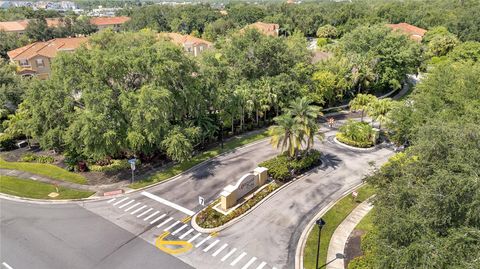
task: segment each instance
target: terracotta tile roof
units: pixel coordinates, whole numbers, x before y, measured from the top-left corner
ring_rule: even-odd
[[[0,22],[0,30],[2,30],[8,32],[18,32],[25,31],[26,27],[27,27],[30,20],[17,20],[19,21],[14,21]],[[48,27],[57,27],[60,23],[60,19],[58,18],[48,18],[46,19]]]
[[[86,37],[76,37],[74,38],[58,38],[54,39],[44,42],[36,42],[14,50],[10,51],[7,53],[10,59],[14,60],[29,59],[36,56],[41,55],[50,58],[54,58],[59,51],[70,51],[74,50],[89,39]]]
[[[256,22],[245,27],[243,28],[245,29],[254,28],[266,35],[278,36],[276,35],[278,35],[279,25],[280,24],[267,23],[260,22]]]
[[[212,43],[203,39],[199,38],[189,35],[184,35],[177,33],[159,33],[160,38],[161,37],[166,37],[170,39],[173,43],[180,45],[187,45],[191,44],[192,45],[205,44],[209,47],[213,45]]]
[[[120,17],[95,17],[90,19],[90,23],[97,26],[106,26],[111,25],[122,24],[130,20],[130,18],[128,17],[122,16]]]
[[[411,25],[407,23],[400,23],[396,24],[387,24],[386,26],[392,29],[392,30],[399,31],[405,34],[410,36],[412,39],[417,40],[421,40],[424,35],[427,31],[427,30]]]

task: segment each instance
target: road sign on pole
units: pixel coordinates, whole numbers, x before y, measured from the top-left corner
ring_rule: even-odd
[[[135,164],[136,164],[137,159],[135,158],[131,158],[133,159],[129,159],[128,162],[130,164],[132,173],[131,182],[132,184],[134,181],[134,172],[136,168]]]

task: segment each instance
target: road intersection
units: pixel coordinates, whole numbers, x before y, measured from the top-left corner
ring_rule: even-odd
[[[370,152],[358,152],[338,146],[330,138],[315,145],[323,154],[324,165],[311,171],[288,185],[238,222],[217,234],[205,234],[195,231],[189,223],[191,215],[203,208],[198,202],[198,196],[205,197],[207,203],[217,198],[223,187],[234,182],[243,174],[254,169],[260,162],[276,155],[278,151],[272,148],[267,139],[212,159],[175,179],[158,185],[151,188],[106,200],[93,201],[64,205],[35,205],[1,200],[1,234],[4,248],[1,252],[1,262],[6,261],[14,268],[27,268],[25,264],[35,264],[37,268],[223,268],[249,269],[254,268],[294,268],[295,247],[303,230],[310,219],[323,207],[340,197],[343,192],[360,183],[370,168],[369,163],[375,162],[378,167],[394,153],[390,149],[380,148]],[[174,246],[170,255],[168,250],[161,251],[153,246],[161,246],[163,241],[185,241],[189,243],[183,246]],[[179,248],[191,245],[187,252],[174,253]],[[328,138],[334,136],[334,131],[329,130],[325,133]]]

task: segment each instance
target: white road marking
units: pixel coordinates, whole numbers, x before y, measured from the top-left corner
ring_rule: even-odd
[[[160,217],[158,217],[149,223],[152,224],[156,222],[166,216],[166,214],[161,215]]]
[[[217,239],[217,240],[212,243],[206,248],[205,247],[204,252],[207,252],[217,244],[220,240]]]
[[[153,213],[144,219],[144,221],[146,221],[159,213],[159,211],[157,211]]]
[[[247,254],[248,253],[244,252],[241,254],[233,261],[232,262],[230,265],[233,266],[235,266],[243,257],[247,255]]]
[[[255,257],[251,258],[241,269],[248,269],[249,266],[255,262],[256,259],[257,261],[257,258]]]
[[[131,212],[131,216],[132,215],[140,211],[146,207],[148,206],[144,205],[143,206]]]
[[[132,200],[124,204],[119,207],[121,209],[126,206],[134,202],[136,200]]]
[[[262,262],[256,269],[262,269],[267,263],[266,262]]]
[[[141,204],[140,202],[137,203],[129,207],[124,211],[127,212],[137,206]]]
[[[237,249],[235,248],[233,249],[228,253],[221,259],[222,262],[229,258]]]
[[[228,244],[225,244],[223,245],[211,255],[214,257],[218,255],[218,254],[228,246]]]
[[[171,217],[169,218],[157,226],[157,228],[158,228],[164,225],[170,221],[174,219]]]
[[[172,235],[176,235],[177,233],[181,231],[187,227],[188,227],[188,224],[185,224],[179,228],[172,233]]]
[[[208,236],[198,243],[195,247],[198,248],[199,247],[204,243],[212,237],[210,235]]]
[[[170,226],[164,229],[164,231],[168,231],[169,230],[175,226],[179,223],[181,222],[179,221],[174,222],[171,226]]]
[[[178,238],[181,239],[182,239],[195,230],[192,228],[185,233]]]
[[[187,242],[191,243],[192,242],[201,235],[201,233],[197,233],[197,234],[188,240]]]
[[[108,199],[107,203],[110,203],[116,200],[116,198],[113,198],[109,200]]]
[[[178,210],[190,216],[192,216],[196,213],[192,211],[185,208],[181,206],[164,199],[151,193],[143,191],[141,194],[156,201],[173,208]]]
[[[151,211],[153,210],[153,208],[149,208],[149,209],[138,215],[137,218],[139,218]]]
[[[115,206],[120,203],[121,203],[129,198],[127,197],[126,197],[122,199],[121,200],[116,202],[117,203],[112,204]]]
[[[12,267],[5,262],[2,262],[2,265],[8,269],[14,269]]]

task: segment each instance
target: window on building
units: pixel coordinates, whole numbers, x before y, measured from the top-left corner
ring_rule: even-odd
[[[44,67],[45,66],[44,63],[43,59],[36,59],[37,68],[38,67]]]
[[[28,60],[24,59],[23,60],[19,60],[20,67],[21,66],[28,66],[29,65]]]

